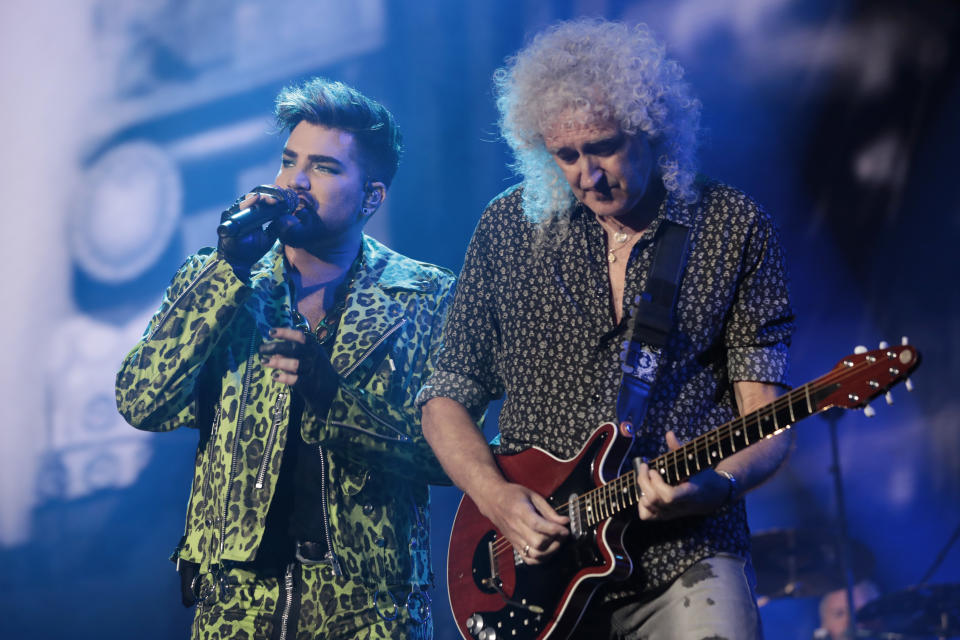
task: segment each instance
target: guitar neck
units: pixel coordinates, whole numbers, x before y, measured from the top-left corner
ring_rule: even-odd
[[[728,422],[696,438],[677,449],[666,453],[649,462],[651,468],[657,470],[669,485],[678,485],[701,471],[712,468],[725,458],[763,439],[774,435],[801,420],[823,410],[820,403],[841,386],[834,374],[828,374],[789,392],[758,409]],[[635,471],[631,470],[611,481],[579,497],[583,504],[583,516],[589,525],[637,504],[638,497]]]

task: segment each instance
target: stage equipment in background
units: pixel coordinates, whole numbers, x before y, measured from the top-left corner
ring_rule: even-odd
[[[960,637],[960,582],[951,584],[923,585],[910,587],[904,590],[883,596],[868,603],[857,611],[857,618],[867,629],[884,637],[935,637],[939,639],[945,638]]]
[[[841,550],[833,533],[825,529],[779,529],[755,533],[751,538],[751,556],[757,579],[758,602],[762,607],[772,599],[787,597],[799,598],[818,597],[835,590],[845,588],[846,578],[841,559]],[[849,562],[856,582],[872,577],[875,563],[873,553],[864,543],[854,540],[849,540],[850,550]]]
[[[621,432],[615,423],[601,424],[576,456],[563,461],[536,447],[515,454],[495,456],[505,477],[545,496],[554,509],[570,518],[571,539],[546,563],[529,566],[522,562],[522,556],[480,512],[468,495],[463,497],[454,521],[448,552],[448,590],[455,623],[464,638],[480,640],[507,638],[543,640],[569,638],[597,588],[606,581],[625,579],[632,571],[632,561],[623,546],[623,531],[635,517],[638,495],[634,470],[619,475],[624,466],[631,467],[627,458],[634,438]],[[765,438],[775,435],[802,419],[833,407],[860,408],[909,376],[921,360],[918,351],[904,341],[902,345],[848,355],[829,372],[750,413],[730,421],[649,462],[668,484],[678,485],[699,472],[716,466],[721,460]]]

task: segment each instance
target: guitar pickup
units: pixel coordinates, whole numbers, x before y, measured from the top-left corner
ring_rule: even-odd
[[[583,527],[581,516],[581,512],[579,508],[578,494],[572,492],[568,499],[568,515],[570,523],[570,527],[571,533],[574,539],[579,539],[587,534]]]

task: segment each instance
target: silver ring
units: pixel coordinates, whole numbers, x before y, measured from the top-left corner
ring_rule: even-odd
[[[528,544],[526,544],[523,549],[523,555],[526,557],[530,556],[529,555],[530,545]]]

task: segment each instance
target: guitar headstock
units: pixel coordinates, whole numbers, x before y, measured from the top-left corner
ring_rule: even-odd
[[[835,406],[851,409],[866,407],[867,403],[890,389],[898,383],[906,381],[910,390],[908,377],[920,362],[920,353],[904,339],[901,345],[889,346],[885,343],[880,343],[880,348],[870,351],[863,348],[857,348],[854,353],[840,360],[831,372],[824,377],[839,387],[818,403],[819,410]],[[893,403],[888,394],[888,403]]]

